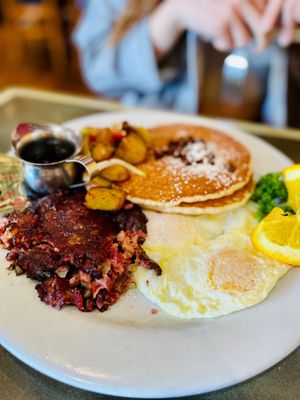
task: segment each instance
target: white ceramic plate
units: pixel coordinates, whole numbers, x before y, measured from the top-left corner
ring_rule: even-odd
[[[197,394],[214,390],[238,383],[265,370],[286,356],[300,344],[300,270],[293,269],[280,281],[267,299],[258,305],[231,315],[215,319],[184,321],[167,316],[162,310],[156,315],[151,314],[152,304],[136,290],[131,290],[107,312],[80,313],[74,308],[65,308],[59,312],[40,302],[34,289],[35,283],[24,277],[16,277],[14,273],[8,273],[4,250],[0,254],[0,303],[1,343],[5,348],[27,364],[45,374],[65,383],[95,392],[132,397],[167,397]],[[292,162],[277,150],[259,139],[238,131],[231,127],[201,118],[159,112],[139,111],[130,111],[125,113],[99,114],[67,122],[68,126],[77,130],[85,126],[106,126],[123,120],[146,126],[175,122],[200,124],[220,128],[244,143],[252,152],[256,174],[279,170]]]

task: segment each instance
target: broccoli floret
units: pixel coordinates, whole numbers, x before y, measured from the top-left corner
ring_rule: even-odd
[[[255,190],[251,198],[253,201],[258,203],[257,218],[260,220],[270,213],[274,207],[278,207],[282,208],[286,212],[293,213],[293,210],[286,204],[288,196],[287,190],[283,181],[280,173],[269,173],[260,178],[261,179],[257,182]]]

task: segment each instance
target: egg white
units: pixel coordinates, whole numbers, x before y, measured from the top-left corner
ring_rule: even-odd
[[[190,216],[163,214],[152,212],[146,212],[148,219],[148,236],[144,246],[146,253],[162,267],[162,276],[157,276],[153,271],[139,267],[134,274],[134,279],[138,287],[145,296],[167,313],[180,318],[210,318],[228,314],[256,304],[264,300],[280,278],[288,271],[290,267],[270,259],[255,250],[251,242],[251,232],[256,223],[253,206],[247,205],[237,210],[213,216]]]

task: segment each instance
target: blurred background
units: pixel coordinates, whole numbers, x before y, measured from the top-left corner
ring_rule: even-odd
[[[71,34],[80,15],[80,0],[18,0],[0,0],[0,52],[1,56],[0,69],[0,90],[12,86],[21,86],[81,93],[90,93],[82,80],[79,68],[77,52],[71,42]]]
[[[0,69],[0,90],[14,86],[18,86],[45,89],[80,94],[89,94],[96,97],[88,88],[83,81],[79,66],[77,50],[72,43],[71,36],[81,14],[83,0],[0,0],[0,52],[1,56]],[[222,66],[230,67],[231,58],[224,62],[224,57],[209,47],[208,52],[212,61],[208,66],[209,75],[203,90],[204,105],[200,110],[201,114],[238,118],[256,121],[260,121],[260,109],[262,97],[258,86],[257,90],[253,79],[248,80],[249,88],[246,92],[249,96],[255,91],[252,99],[246,99],[246,103],[237,107],[233,104],[219,104],[212,93],[219,91],[220,79],[225,77],[228,71],[229,80],[231,71],[223,68],[223,76],[214,74],[214,65],[222,70]],[[292,44],[285,52],[288,65],[287,70],[287,92],[286,96],[287,110],[287,120],[286,125],[293,127],[300,127],[300,44]],[[230,91],[229,97],[233,95]]]

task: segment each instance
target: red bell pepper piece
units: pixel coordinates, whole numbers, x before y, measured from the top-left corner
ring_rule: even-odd
[[[90,143],[91,142],[95,142],[97,139],[97,135],[90,135],[89,138]]]
[[[116,131],[112,133],[112,140],[119,140],[123,139],[126,135],[126,132],[122,130],[120,131]]]

